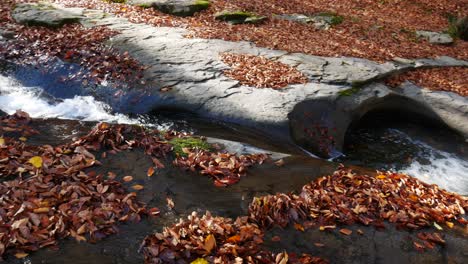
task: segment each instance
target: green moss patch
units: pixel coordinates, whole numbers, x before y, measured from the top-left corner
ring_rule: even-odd
[[[215,15],[216,19],[228,22],[232,24],[237,24],[248,23],[255,24],[263,22],[266,18],[266,17],[256,15],[255,13],[242,11],[223,11],[216,14]]]
[[[321,16],[330,18],[329,23],[333,26],[341,24],[344,20],[344,17],[333,12],[322,12],[318,14],[317,15],[317,16]]]
[[[180,156],[186,156],[187,154],[183,152],[183,148],[188,148],[192,149],[196,148],[204,150],[209,150],[211,149],[211,145],[204,140],[200,138],[192,137],[187,137],[185,138],[175,138],[168,142],[173,146],[173,148],[175,153]]]
[[[345,90],[343,90],[337,93],[341,96],[351,96],[359,92],[361,88],[362,87],[353,87]]]

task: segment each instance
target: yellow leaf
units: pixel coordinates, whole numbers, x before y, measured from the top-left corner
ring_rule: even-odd
[[[39,168],[43,167],[42,166],[43,161],[41,157],[39,156],[35,156],[29,159],[29,163],[31,163],[34,167]]]
[[[197,258],[197,259],[191,262],[191,264],[208,264],[209,262],[202,258]]]
[[[32,211],[35,213],[48,213],[50,209],[49,207],[40,207],[42,208],[37,208]]]
[[[0,137],[0,146],[6,145],[5,144],[5,139],[2,137]]]
[[[203,246],[205,250],[209,253],[211,252],[216,245],[216,241],[214,236],[211,234],[205,238],[204,246]]]
[[[144,186],[137,184],[132,186],[133,189],[138,191],[139,190],[145,189],[144,188]]]
[[[20,137],[19,140],[24,142],[28,140],[27,139],[26,137]]]
[[[150,177],[154,174],[155,171],[153,167],[149,167],[148,171],[147,172],[147,176]]]
[[[453,228],[454,226],[455,225],[451,222],[448,222],[447,220],[446,224],[449,228]]]
[[[377,175],[376,178],[379,179],[384,179],[387,177],[385,175],[381,174],[379,175]]]
[[[434,227],[439,230],[443,230],[443,228],[435,222],[434,223]]]
[[[16,253],[15,256],[16,258],[21,259],[29,255],[27,254],[29,253],[25,253],[23,252],[21,253]]]

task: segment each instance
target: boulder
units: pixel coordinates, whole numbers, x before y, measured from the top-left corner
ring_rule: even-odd
[[[465,41],[468,41],[468,17],[464,17],[457,20],[454,24],[456,31],[456,36],[461,39]]]
[[[179,16],[191,16],[197,12],[204,10],[208,8],[210,4],[210,0],[132,0],[128,3],[135,5],[146,7],[152,7],[164,13]]]
[[[433,44],[446,45],[452,44],[454,40],[453,39],[449,34],[436,32],[426,31],[416,31],[416,35],[419,37],[427,39],[429,42]]]
[[[342,23],[343,17],[333,13],[329,13],[323,12],[325,13],[319,13],[314,15],[294,14],[290,14],[276,15],[275,17],[277,18],[291,21],[306,24],[313,24],[317,29],[326,30],[335,25]]]
[[[245,24],[243,23],[257,24],[262,22],[267,19],[263,16],[259,16],[254,13],[241,11],[223,11],[216,14],[215,15],[216,19],[228,22],[232,24]]]
[[[40,3],[39,4],[29,3],[23,4],[17,4],[12,13],[13,19],[18,23],[30,26],[44,26],[53,28],[57,28],[63,26],[64,24],[77,23],[83,18],[83,9],[77,8],[72,8],[56,9],[53,5]]]

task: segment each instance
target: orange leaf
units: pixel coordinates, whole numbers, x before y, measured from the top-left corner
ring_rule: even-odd
[[[134,186],[133,184],[132,189],[139,191],[137,190],[140,190],[144,189],[144,186],[137,184],[135,185]]]
[[[240,240],[240,235],[236,235],[229,237],[227,240],[227,242],[233,243],[237,243],[240,242],[241,238]]]
[[[353,231],[345,228],[341,229],[340,228],[340,233],[345,234],[343,235],[348,235],[348,236],[352,234]]]
[[[129,182],[133,180],[133,177],[131,176],[126,176],[124,177],[123,178],[124,182]]]
[[[154,174],[155,170],[154,171],[154,167],[149,167],[147,172],[147,176],[150,177]]]
[[[299,223],[295,223],[294,226],[295,229],[303,232],[305,231],[304,227],[300,224]]]
[[[211,252],[216,245],[216,241],[214,236],[211,234],[210,233],[205,239],[203,248],[209,253]]]

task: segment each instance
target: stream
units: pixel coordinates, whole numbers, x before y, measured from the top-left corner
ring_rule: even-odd
[[[7,263],[142,263],[142,255],[138,253],[139,246],[145,236],[195,211],[202,213],[208,210],[214,214],[227,217],[236,217],[247,213],[247,207],[252,197],[279,192],[298,191],[305,184],[316,178],[333,172],[340,163],[355,166],[358,170],[371,171],[377,169],[402,171],[429,183],[438,184],[441,188],[464,195],[468,195],[468,142],[444,128],[433,129],[412,123],[384,120],[379,116],[370,117],[348,133],[343,156],[333,162],[309,156],[297,146],[290,142],[284,142],[269,138],[251,128],[244,128],[234,124],[205,120],[187,113],[178,113],[167,111],[142,115],[128,115],[126,111],[113,112],[113,109],[121,109],[125,106],[99,101],[97,96],[72,88],[66,93],[60,92],[64,88],[42,80],[23,79],[0,75],[0,110],[12,115],[19,108],[34,117],[33,127],[42,133],[27,140],[29,144],[58,144],[84,134],[98,121],[117,123],[139,124],[164,129],[170,128],[187,131],[218,140],[225,140],[247,148],[257,147],[269,152],[286,153],[285,166],[281,167],[270,164],[255,167],[239,183],[227,188],[218,188],[206,177],[186,172],[169,165],[150,178],[146,176],[146,170],[151,164],[151,159],[139,151],[124,152],[101,160],[103,165],[92,169],[98,173],[115,172],[119,179],[126,175],[134,175],[134,182],[146,186],[138,195],[141,201],[161,209],[161,216],[156,219],[143,219],[141,223],[120,225],[120,234],[111,236],[96,244],[78,243],[71,239],[59,242],[59,249],[42,249],[19,261],[11,257],[7,259]],[[466,236],[447,230],[447,246],[440,251],[436,250],[421,254],[415,251],[407,237],[407,232],[389,226],[385,233],[370,227],[360,227],[365,233],[359,237],[348,237],[331,232],[325,234],[316,230],[308,230],[303,233],[292,228],[271,230],[265,240],[265,246],[273,250],[286,249],[296,253],[305,252],[329,259],[333,263],[444,263],[463,260],[468,252]],[[166,197],[172,198],[175,204],[174,211],[166,208]],[[273,235],[281,235],[282,241],[274,243],[269,240]],[[320,249],[313,246],[315,242],[324,243],[326,247]],[[131,184],[124,183],[129,189]]]

